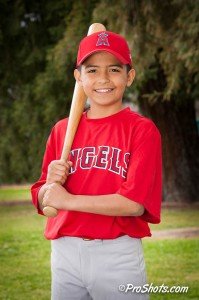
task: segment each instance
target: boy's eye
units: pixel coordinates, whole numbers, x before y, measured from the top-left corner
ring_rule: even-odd
[[[116,68],[111,68],[110,71],[113,72],[120,72],[120,69]]]
[[[96,71],[96,69],[88,69],[88,71],[86,72],[91,73],[95,73]]]

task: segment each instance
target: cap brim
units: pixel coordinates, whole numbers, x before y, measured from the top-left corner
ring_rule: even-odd
[[[117,53],[114,51],[110,49],[105,48],[101,48],[99,49],[95,49],[92,51],[91,51],[85,56],[77,63],[77,67],[81,65],[88,57],[97,52],[99,52],[103,51],[108,52],[112,54],[123,64],[127,64],[131,66],[132,65],[128,62],[130,61],[125,60],[119,53]]]

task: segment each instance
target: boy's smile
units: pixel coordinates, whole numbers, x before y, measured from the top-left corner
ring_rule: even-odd
[[[126,86],[130,86],[133,80],[136,72],[132,69],[127,73],[127,66],[122,64],[115,56],[105,51],[101,51],[93,54],[86,59],[81,66],[81,70],[75,70],[75,77],[77,81],[81,84],[89,100],[91,108],[88,116],[96,118],[103,117],[118,112],[122,107],[122,99]]]

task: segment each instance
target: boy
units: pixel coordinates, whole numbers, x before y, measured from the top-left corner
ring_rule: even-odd
[[[70,161],[66,162],[60,159],[67,123],[66,119],[60,121],[54,126],[48,139],[42,167],[42,173],[39,181],[32,186],[33,202],[41,215],[43,207],[48,205],[56,208],[60,211],[57,217],[48,219],[45,234],[46,238],[51,240],[52,300],[92,299],[96,300],[125,299],[148,299],[147,294],[121,290],[121,284],[139,286],[146,284],[146,275],[141,238],[151,235],[147,222],[160,223],[161,187],[161,138],[158,130],[152,121],[122,106],[122,99],[125,88],[131,85],[135,76],[130,53],[127,43],[123,37],[115,33],[106,31],[95,33],[84,38],[80,43],[77,60],[77,68],[74,73],[76,79],[83,88],[90,103],[90,109],[83,114],[74,141],[70,156]]]

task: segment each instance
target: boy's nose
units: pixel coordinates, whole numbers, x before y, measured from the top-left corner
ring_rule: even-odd
[[[103,83],[111,82],[110,81],[110,80],[108,72],[104,71],[106,72],[101,72],[99,75],[98,82]]]

